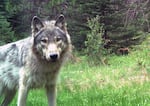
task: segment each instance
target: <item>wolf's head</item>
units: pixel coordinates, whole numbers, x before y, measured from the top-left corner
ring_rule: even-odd
[[[41,19],[36,16],[33,17],[32,22],[31,28],[32,28],[33,45],[33,49],[34,53],[40,57],[41,58],[46,60],[47,61],[52,61],[54,62],[60,59],[63,53],[65,53],[70,43],[71,43],[69,34],[68,34],[65,23],[65,19],[63,15],[60,15],[56,20],[48,21],[41,21]]]

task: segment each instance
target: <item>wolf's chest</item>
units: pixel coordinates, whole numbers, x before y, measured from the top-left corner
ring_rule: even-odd
[[[36,72],[32,73],[29,75],[28,76],[27,81],[27,85],[31,88],[39,88],[43,87],[47,85],[55,84],[57,80],[57,76],[58,72],[54,71],[50,71],[52,72]]]

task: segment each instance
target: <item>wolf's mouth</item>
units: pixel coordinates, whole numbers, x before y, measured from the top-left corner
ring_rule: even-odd
[[[55,60],[49,60],[54,63],[58,61],[57,59]]]

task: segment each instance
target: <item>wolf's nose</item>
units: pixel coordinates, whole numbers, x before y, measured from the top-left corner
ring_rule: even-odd
[[[51,54],[50,57],[52,60],[56,60],[58,58],[58,54]]]

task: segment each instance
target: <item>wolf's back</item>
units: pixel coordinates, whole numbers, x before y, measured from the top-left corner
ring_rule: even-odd
[[[25,60],[24,60],[27,54],[30,47],[31,47],[31,43],[30,45],[31,38],[30,37],[22,40],[20,40],[16,42],[11,43],[1,46],[0,47],[0,68],[1,66],[1,65],[5,63],[5,62],[9,62],[11,64],[15,65],[17,67],[22,67],[22,66],[25,62]]]

